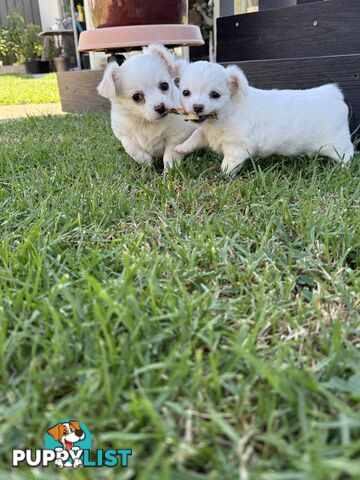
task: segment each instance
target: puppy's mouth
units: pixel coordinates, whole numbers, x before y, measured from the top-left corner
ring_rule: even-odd
[[[210,114],[198,115],[192,112],[188,113],[185,109],[181,108],[173,108],[169,110],[169,114],[170,113],[178,115],[182,115],[186,116],[185,121],[196,123],[201,123],[208,119],[211,120],[211,119],[216,120],[219,118],[217,112],[211,112]]]
[[[205,115],[203,116],[198,116],[196,119],[195,116],[191,116],[191,117],[189,116],[187,120],[193,123],[197,123],[198,124],[204,122],[206,120],[206,116]]]
[[[200,115],[194,114],[192,113],[188,114],[186,121],[188,121],[199,124],[199,123],[203,123],[206,120],[212,120],[210,119],[216,120],[218,119],[218,115],[217,112],[213,112],[209,114]]]
[[[71,450],[72,448],[72,442],[70,442],[65,439],[65,444],[66,450]]]

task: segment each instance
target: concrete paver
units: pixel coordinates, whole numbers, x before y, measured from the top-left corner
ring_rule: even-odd
[[[66,113],[62,111],[60,103],[47,103],[45,104],[36,104],[16,105],[0,106],[0,123],[4,123],[6,121],[16,119],[25,118],[29,116],[54,115],[63,115]]]

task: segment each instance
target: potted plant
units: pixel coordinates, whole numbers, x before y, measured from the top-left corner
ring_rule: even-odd
[[[39,37],[40,27],[32,24],[26,25],[25,19],[19,11],[14,10],[7,15],[8,25],[3,28],[1,36],[2,40],[3,50],[12,53],[15,59],[15,63],[25,63],[25,68],[28,73],[48,73],[50,70],[49,62],[41,60],[40,57],[42,50],[42,39]]]
[[[39,38],[40,27],[32,24],[28,24],[26,28],[21,42],[22,44],[19,50],[20,50],[21,59],[25,60],[25,67],[27,72],[32,74],[39,73],[48,73],[50,70],[49,66],[49,62],[40,59],[42,51],[42,40],[40,36]]]
[[[70,59],[65,50],[63,46],[60,42],[60,40],[53,37],[47,36],[44,47],[43,56],[49,60],[53,63],[53,67],[56,72],[61,72],[69,70],[70,66]]]
[[[25,21],[21,15],[18,11],[15,10],[8,14],[7,19],[8,25],[2,29],[1,35],[2,43],[2,50],[6,56],[7,52],[12,52],[17,61],[18,45],[18,38],[22,36],[24,29]]]
[[[91,0],[90,4],[94,25],[97,28],[117,26],[136,25],[165,24],[178,24],[184,21],[186,14],[186,0],[157,0],[153,2],[141,0],[136,0],[117,2],[110,0]]]

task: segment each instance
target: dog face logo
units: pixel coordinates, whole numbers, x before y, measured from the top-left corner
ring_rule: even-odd
[[[73,450],[73,444],[77,443],[85,438],[85,434],[81,428],[78,421],[70,420],[69,422],[59,423],[52,427],[47,431],[57,442],[61,443],[64,449],[69,450]]]
[[[64,419],[49,428],[45,437],[45,448],[51,449],[56,452],[56,459],[53,463],[60,468],[66,467],[77,468],[83,465],[81,456],[84,449],[91,450],[91,441],[90,434],[86,427],[77,420],[68,419]]]

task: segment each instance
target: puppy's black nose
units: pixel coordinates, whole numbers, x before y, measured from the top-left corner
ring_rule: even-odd
[[[193,108],[195,112],[195,113],[199,114],[199,113],[203,112],[204,108],[204,105],[200,104],[195,104],[194,103]]]
[[[164,103],[160,103],[162,104],[156,105],[154,106],[154,110],[161,115],[165,113],[166,109]]]
[[[83,431],[81,430],[76,430],[75,433],[77,437],[81,437],[83,435]]]

